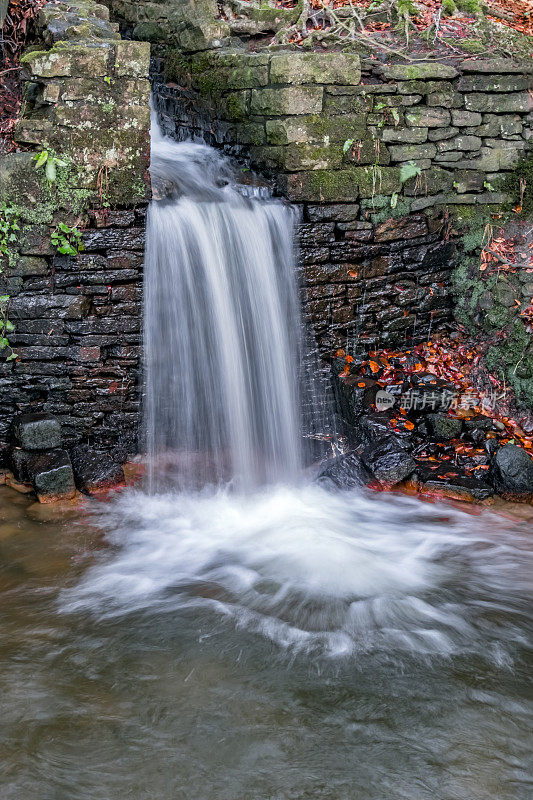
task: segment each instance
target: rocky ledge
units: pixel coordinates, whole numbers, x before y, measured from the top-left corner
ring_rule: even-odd
[[[378,489],[398,488],[469,502],[486,501],[496,495],[515,502],[533,503],[533,466],[531,436],[507,417],[500,419],[487,399],[459,392],[454,382],[439,377],[425,368],[416,349],[382,357],[376,354],[358,363],[344,355],[333,358],[331,367],[336,406],[345,434],[345,453],[323,463],[318,480],[326,486],[344,488],[365,484]]]

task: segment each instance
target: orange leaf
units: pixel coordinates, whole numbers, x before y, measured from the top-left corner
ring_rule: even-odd
[[[340,357],[345,356],[345,351],[342,349],[338,349],[336,352],[336,357]]]
[[[407,420],[404,423],[404,427],[408,430],[413,430],[415,426],[414,425],[411,421]]]
[[[370,360],[369,363],[370,368],[373,374],[379,372],[380,367],[377,362]]]

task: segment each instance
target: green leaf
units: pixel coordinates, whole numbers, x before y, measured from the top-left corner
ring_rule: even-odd
[[[6,320],[5,323],[5,330],[8,332],[12,332],[15,330],[15,326],[13,324],[10,320]]]
[[[391,114],[394,120],[395,126],[399,125],[400,120],[400,116],[398,111],[395,107],[391,109]]]
[[[397,194],[396,192],[392,194],[390,204],[392,209],[395,209],[397,205],[398,199],[398,192]]]
[[[57,166],[61,167],[65,167],[67,166],[67,162],[63,160],[58,158],[54,158],[54,161]]]
[[[54,161],[51,159],[49,159],[46,164],[46,176],[47,180],[51,183],[56,180],[56,167]]]
[[[0,302],[2,302],[4,303],[9,301],[10,297],[9,295],[4,295],[0,296]]]
[[[353,139],[347,139],[344,143],[343,148],[343,152],[345,155],[348,151],[353,145],[355,140],[352,138]]]
[[[411,178],[417,176],[421,175],[421,168],[412,161],[401,165],[400,178],[401,183],[404,183]]]
[[[6,347],[9,347],[9,342],[7,338],[5,337],[0,337],[0,349],[2,349]]]
[[[36,163],[35,166],[36,169],[41,167],[42,166],[47,162],[48,156],[48,151],[45,150],[35,156]]]
[[[66,233],[70,233],[70,229],[71,230],[65,223],[60,222],[58,228],[59,226],[60,230]]]
[[[15,352],[12,352],[7,358],[6,360],[9,361],[16,359],[18,356],[19,355]]]

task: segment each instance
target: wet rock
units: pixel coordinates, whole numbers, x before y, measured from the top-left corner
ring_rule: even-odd
[[[28,459],[27,468],[29,476],[34,486],[39,502],[48,503],[71,499],[75,496],[76,490],[71,462],[68,453],[64,450],[54,450],[49,452],[34,454]]]
[[[332,371],[333,389],[338,412],[348,424],[353,426],[357,425],[360,415],[371,410],[372,405],[375,401],[377,392],[380,388],[376,381],[372,379],[358,377],[351,375],[344,377],[339,377],[337,360],[333,364]]]
[[[393,431],[389,424],[393,413],[385,411],[371,413],[359,419],[357,429],[357,435],[361,442],[366,446],[377,443],[385,439],[394,441],[397,445],[405,450],[411,450],[415,443],[413,433],[404,428],[398,428]]]
[[[476,430],[489,431],[494,430],[494,425],[493,420],[489,417],[479,415],[468,419],[464,419],[464,426],[466,431],[468,432]]]
[[[442,414],[428,414],[427,419],[430,432],[434,437],[440,441],[446,441],[460,437],[463,428],[462,420]]]
[[[408,477],[416,469],[416,464],[409,454],[403,448],[399,446],[393,437],[388,437],[366,447],[361,456],[362,461],[380,483],[389,486],[393,486]]]
[[[79,489],[88,493],[103,491],[124,483],[124,472],[121,466],[111,458],[110,454],[99,452],[87,445],[79,445],[70,450],[70,455],[76,484]]]
[[[475,502],[485,500],[491,497],[494,492],[492,488],[489,484],[479,480],[465,476],[459,476],[456,478],[433,478],[420,483],[419,489],[422,493],[440,496],[467,502]]]
[[[17,443],[24,449],[33,451],[38,450],[50,450],[61,446],[61,427],[59,422],[55,417],[42,413],[22,415],[15,420],[14,427],[14,432]]]
[[[371,474],[366,468],[357,454],[353,453],[349,453],[328,460],[323,464],[320,472],[316,480],[319,484],[327,488],[347,489],[360,487],[368,483],[371,479]]]
[[[512,444],[507,444],[499,449],[494,456],[492,463],[491,476],[496,492],[506,499],[530,503],[533,499],[533,460],[522,448]]]
[[[17,481],[24,482],[28,481],[29,479],[27,468],[28,459],[33,454],[19,448],[13,448],[10,455],[11,466],[14,475]]]

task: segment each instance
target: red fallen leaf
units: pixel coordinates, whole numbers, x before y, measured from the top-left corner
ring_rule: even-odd
[[[345,351],[342,349],[338,349],[335,354],[336,357],[341,357],[345,356]]]
[[[359,382],[357,385],[358,387],[363,388],[367,385],[363,382]]]
[[[350,270],[348,274],[349,274],[349,276],[353,278],[357,278],[358,274],[358,272],[353,270]]]
[[[117,391],[118,387],[118,383],[119,382],[115,381],[111,383],[109,387],[109,391],[110,393],[114,393]]]
[[[375,361],[369,360],[369,365],[372,372],[372,373],[376,373],[379,372],[380,368],[379,364]]]
[[[404,423],[404,427],[408,430],[413,430],[415,426],[414,425],[411,421],[407,420]]]
[[[353,357],[351,356],[346,356],[345,359],[346,363],[349,364],[353,363],[354,361]]]

